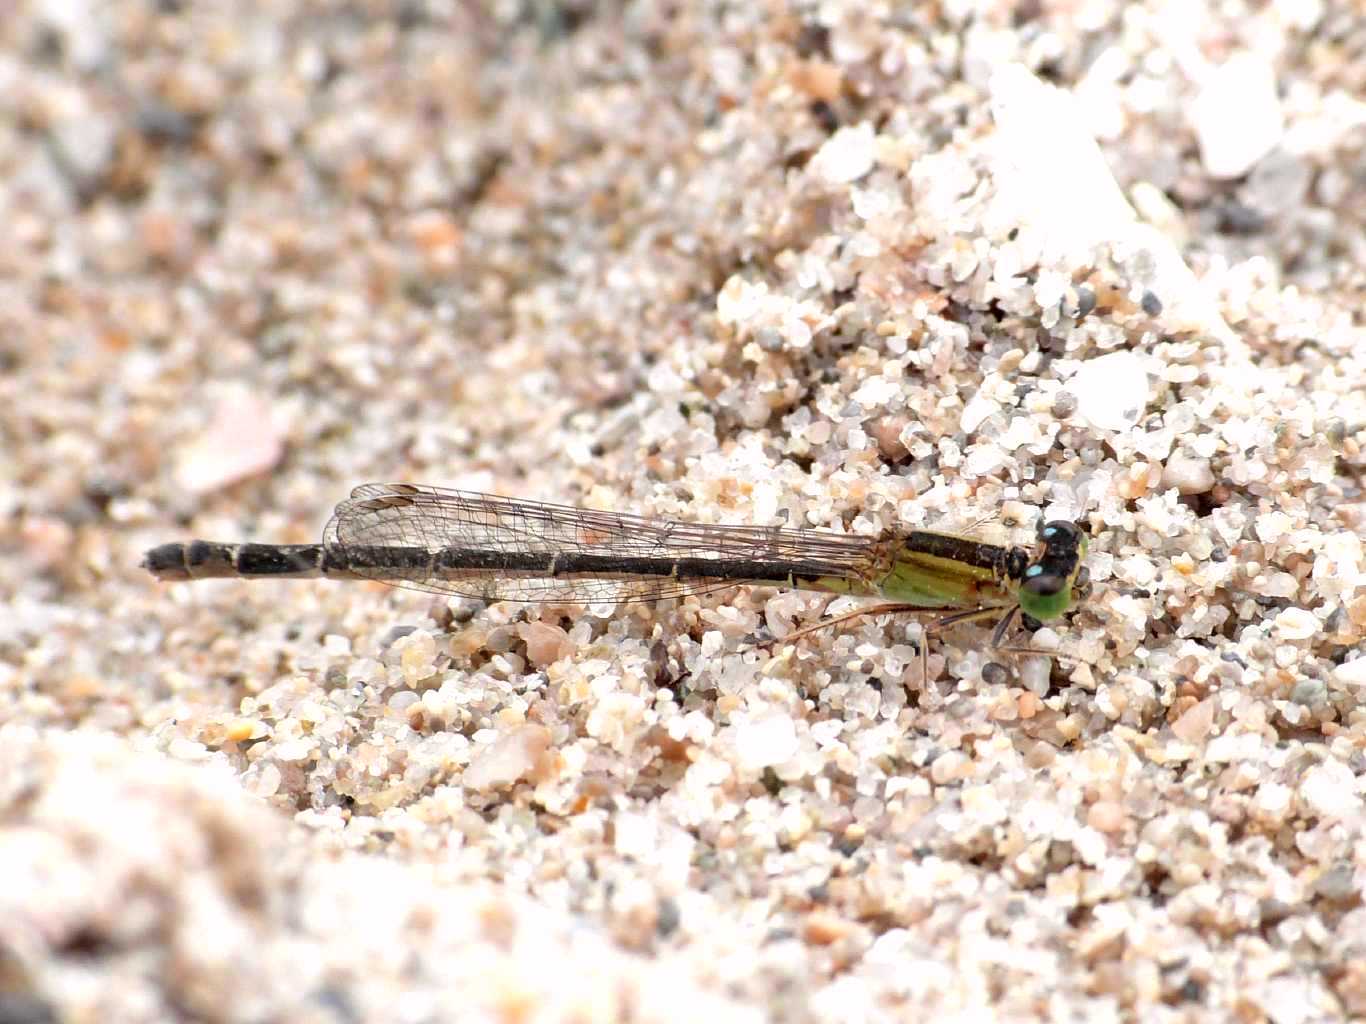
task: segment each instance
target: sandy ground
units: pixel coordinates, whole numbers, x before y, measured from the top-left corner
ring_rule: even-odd
[[[844,4],[74,3],[11,6],[0,23],[0,1012],[3,1021],[464,1021],[1323,1020],[1366,1017],[1366,554],[1366,175],[1366,28],[1347,2],[1227,3]],[[851,603],[759,586],[644,605],[493,603],[335,581],[157,583],[138,567],[144,548],[176,539],[310,543],[354,484],[397,479],[701,522],[813,528],[871,536],[930,526],[1026,545],[1040,519],[1073,519],[1089,528],[1091,592],[1072,615],[1022,640],[1057,657],[994,651],[978,625],[948,631],[921,676],[914,619],[864,618],[793,644],[757,645]]]

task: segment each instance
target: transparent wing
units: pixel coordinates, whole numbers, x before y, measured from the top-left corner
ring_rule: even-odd
[[[865,589],[880,560],[878,539],[807,530],[696,524],[409,484],[369,484],[358,487],[337,507],[324,532],[324,544],[359,575],[407,588],[493,600],[627,603],[700,593],[750,582],[784,582],[790,575],[846,580],[854,592]],[[402,553],[386,565],[385,550]]]

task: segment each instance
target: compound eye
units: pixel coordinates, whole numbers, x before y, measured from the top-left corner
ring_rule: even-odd
[[[1021,584],[1021,588],[1030,594],[1043,597],[1055,595],[1062,591],[1067,584],[1066,578],[1055,574],[1040,572],[1028,576]]]
[[[1060,520],[1049,522],[1043,525],[1039,532],[1039,536],[1043,541],[1051,543],[1059,543],[1078,544],[1081,539],[1081,532],[1075,523]]]

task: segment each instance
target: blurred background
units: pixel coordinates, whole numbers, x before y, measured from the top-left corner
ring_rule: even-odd
[[[1352,3],[1012,3],[36,2],[9,4],[0,20],[0,877],[0,1016],[15,1020],[894,1020],[944,1012],[1017,1018],[1184,1019],[1204,1013],[1291,1022],[1366,1014],[1362,777],[1366,395],[1366,25]],[[1097,594],[1060,633],[1073,659],[1002,683],[979,634],[956,638],[916,687],[913,625],[870,621],[768,665],[744,640],[818,615],[825,601],[754,591],[654,610],[488,608],[355,583],[157,585],[137,566],[145,547],[182,538],[308,543],[354,484],[396,479],[707,521],[879,531],[992,516],[1007,533],[1059,515],[1091,526]]]

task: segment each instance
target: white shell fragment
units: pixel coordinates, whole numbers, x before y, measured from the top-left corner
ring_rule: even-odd
[[[1148,361],[1132,352],[1115,352],[1083,362],[1079,370],[1068,383],[1067,391],[1077,399],[1076,416],[1096,429],[1115,432],[1129,431],[1140,421],[1148,401],[1150,390]]]
[[[1284,129],[1284,121],[1278,96],[1274,67],[1257,55],[1242,53],[1231,58],[1211,73],[1192,107],[1191,116],[1199,144],[1202,163],[1212,178],[1225,179],[1240,178],[1280,142]]]

